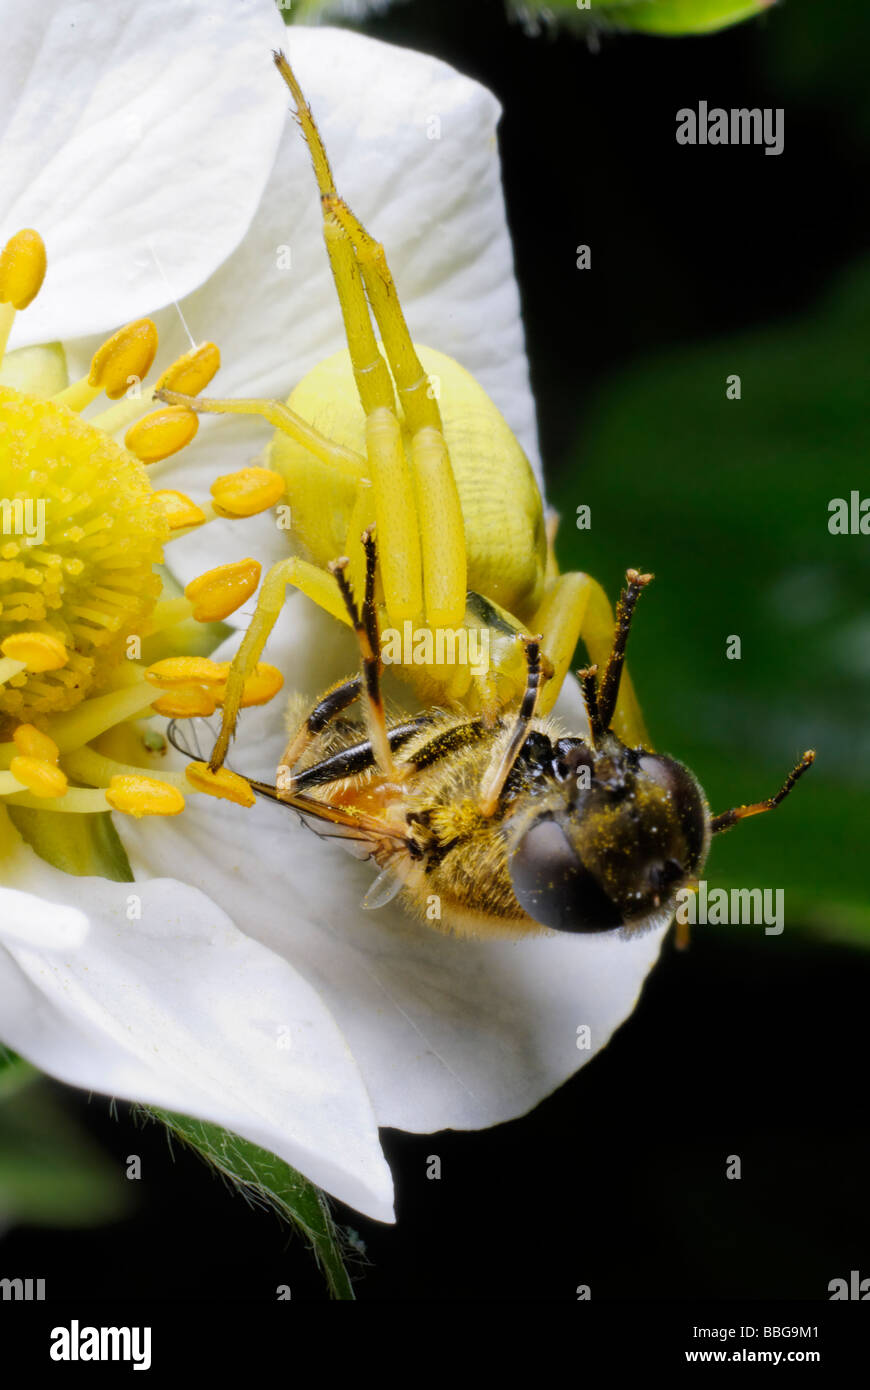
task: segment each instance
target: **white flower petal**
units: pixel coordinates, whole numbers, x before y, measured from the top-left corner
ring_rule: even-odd
[[[272,0],[157,0],[136,6],[81,0],[57,5],[54,0],[0,0],[0,227],[6,237],[24,226],[36,226],[47,244],[48,272],[41,295],[16,322],[13,346],[105,331],[190,293],[222,263],[246,233],[271,168],[282,126],[283,96],[271,65],[271,49],[283,41],[285,27]]]
[[[380,1124],[415,1131],[483,1127],[521,1115],[543,1099],[601,1048],[633,1008],[646,975],[659,954],[664,928],[627,942],[613,936],[579,937],[557,934],[519,941],[456,940],[412,921],[398,905],[367,913],[360,904],[373,878],[372,869],[300,825],[294,812],[263,802],[248,812],[206,798],[189,798],[180,835],[167,823],[145,821],[124,828],[124,842],[139,875],[170,872],[209,888],[241,929],[292,961],[330,1005],[362,1071]],[[321,661],[321,637],[329,646],[333,676],[336,625],[296,597],[283,615],[268,655],[300,685],[309,685],[309,652]],[[243,773],[267,777],[273,774],[285,737],[276,733],[274,708],[246,710],[230,762]],[[559,712],[571,709],[570,727],[583,731],[575,685]],[[577,1028],[585,1024],[591,1029],[591,1049],[578,1051]]]
[[[134,885],[75,878],[56,872],[20,844],[3,859],[4,880],[18,891],[0,890],[0,937],[0,1036],[3,1042],[51,1075],[76,1086],[180,1111],[224,1126],[281,1157],[327,1191],[377,1220],[392,1220],[392,1182],[381,1152],[372,1107],[347,1042],[318,994],[292,966],[238,930],[215,903],[194,888],[162,878]],[[141,902],[141,920],[126,918],[131,893]]]

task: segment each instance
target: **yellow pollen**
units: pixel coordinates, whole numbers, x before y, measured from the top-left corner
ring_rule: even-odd
[[[198,685],[173,687],[171,692],[156,699],[152,706],[155,712],[166,717],[172,718],[209,717],[214,713],[217,706],[216,695]]]
[[[68,784],[66,775],[55,763],[33,756],[18,756],[11,759],[10,768],[11,775],[34,795],[43,798],[58,798],[65,795]]]
[[[43,241],[39,233],[31,229],[24,229],[11,238],[0,253],[0,303],[11,303],[16,310],[25,309],[37,295],[42,285],[46,269],[46,253]]]
[[[256,797],[247,781],[223,766],[215,773],[203,762],[190,762],[185,769],[187,778],[193,789],[220,799],[225,799],[245,807],[252,807],[255,803]]]
[[[137,775],[113,776],[105,793],[107,802],[115,810],[139,818],[150,815],[175,816],[185,808],[185,798],[177,788],[159,780]]]
[[[68,664],[69,654],[65,645],[57,636],[37,631],[26,631],[12,634],[4,639],[0,645],[0,651],[4,656],[13,660],[23,662],[27,670],[32,673],[42,673],[61,669]]]
[[[103,390],[112,401],[121,398],[131,385],[131,377],[141,382],[146,376],[154,360],[158,344],[157,329],[150,319],[140,319],[120,329],[99,348],[93,357],[88,378],[89,386]]]
[[[252,516],[263,511],[276,504],[284,496],[285,486],[283,478],[270,469],[254,466],[218,478],[211,487],[215,511],[219,514],[230,519]]]
[[[159,688],[172,689],[179,686],[189,686],[195,684],[211,686],[221,686],[226,680],[229,668],[229,663],[216,663],[206,658],[192,657],[173,657],[158,661],[145,670],[145,678],[151,684]]]
[[[145,464],[155,463],[173,455],[188,445],[197,433],[198,425],[198,416],[186,407],[166,407],[144,417],[129,429],[125,438],[125,447]]]
[[[204,524],[207,519],[205,512],[183,493],[171,490],[161,490],[154,493],[154,499],[162,510],[171,532]]]
[[[213,343],[207,342],[192,350],[174,362],[158,380],[154,390],[169,389],[191,396],[197,395],[212,379],[220,367],[220,355],[218,347]]]
[[[238,609],[256,590],[261,575],[261,565],[251,558],[220,566],[200,576],[187,585],[184,592],[193,605],[193,619],[204,623],[223,620]]]
[[[57,744],[47,735],[31,724],[21,724],[13,732],[13,742],[21,755],[30,759],[37,759],[50,763],[57,764],[60,755],[60,751]]]

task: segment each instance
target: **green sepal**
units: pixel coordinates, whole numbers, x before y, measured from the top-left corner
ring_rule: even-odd
[[[134,882],[134,876],[125,850],[108,812],[89,814],[70,814],[52,811],[43,811],[21,806],[8,805],[7,809],[12,823],[26,842],[40,858],[63,872],[78,876],[96,876],[118,882]]]
[[[194,1149],[243,1193],[267,1203],[296,1229],[309,1244],[326,1280],[330,1295],[338,1300],[353,1300],[354,1293],[343,1259],[339,1237],[325,1195],[312,1183],[274,1154],[214,1124],[160,1109],[145,1108],[144,1113],[162,1122],[170,1132]]]

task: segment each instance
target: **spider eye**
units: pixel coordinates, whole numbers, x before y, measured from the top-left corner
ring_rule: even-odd
[[[543,815],[531,824],[519,840],[509,860],[509,872],[515,896],[528,915],[544,926],[576,933],[610,930],[623,924],[622,914],[594,876],[585,867],[558,822]]]

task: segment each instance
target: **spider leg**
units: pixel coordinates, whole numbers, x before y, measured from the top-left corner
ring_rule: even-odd
[[[466,558],[462,513],[437,402],[410,336],[382,246],[374,241],[335,190],[332,172],[313,115],[284,56],[278,54],[275,63],[291,91],[310,152],[322,199],[326,244],[341,306],[354,373],[366,419],[367,450],[387,612],[393,624],[424,617],[432,627],[460,625],[465,612]],[[375,342],[368,304],[378,325],[411,438],[409,468],[389,372]]]

